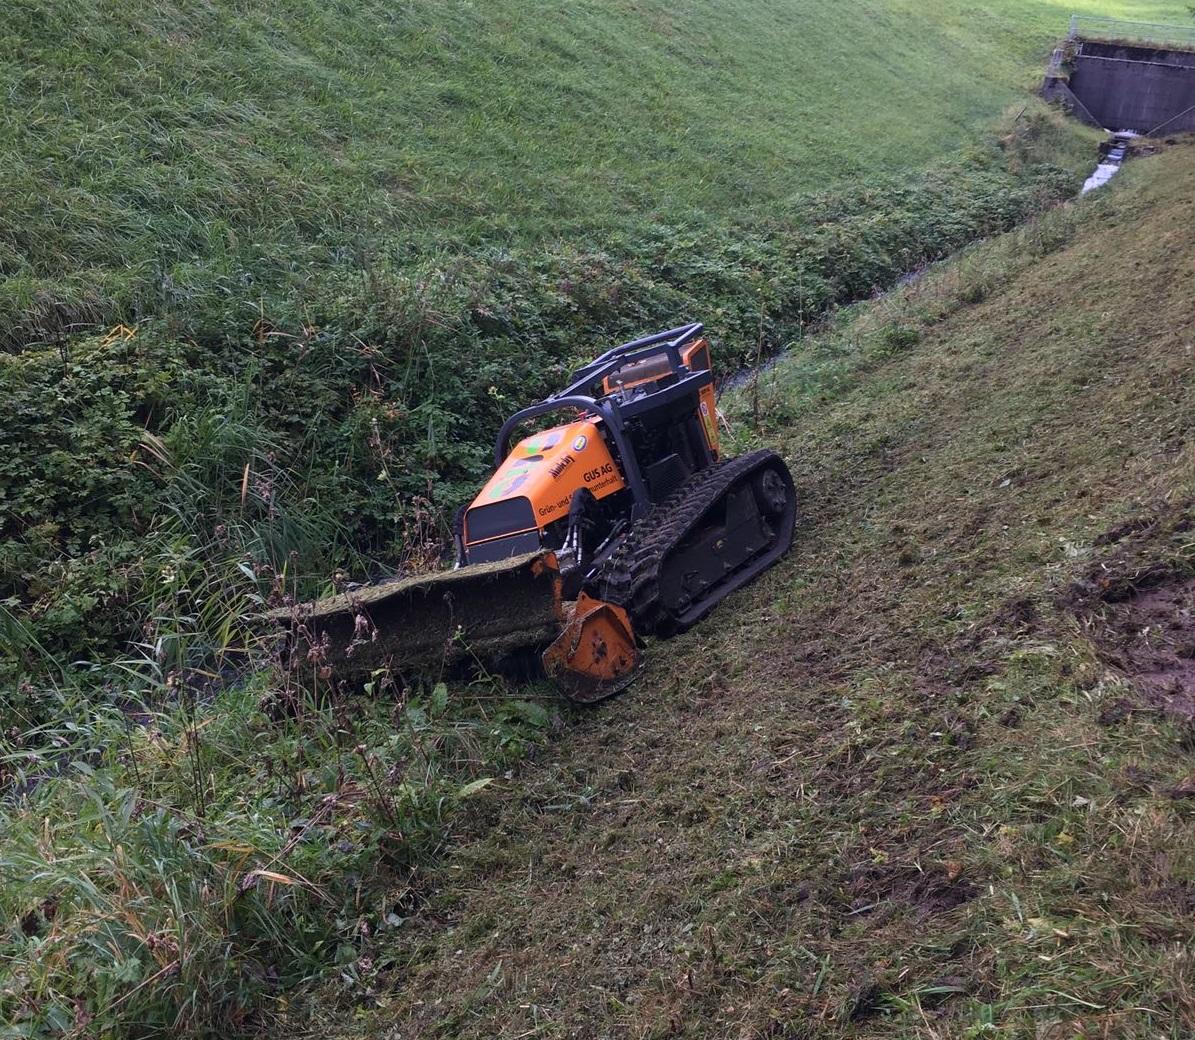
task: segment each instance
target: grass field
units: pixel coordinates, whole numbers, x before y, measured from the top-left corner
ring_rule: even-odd
[[[170,312],[202,332],[224,316],[245,325],[286,301],[301,315],[303,292],[333,269],[358,273],[423,254],[452,254],[478,245],[557,240],[603,247],[610,237],[656,224],[730,227],[736,219],[764,217],[780,199],[888,170],[915,168],[969,141],[1036,77],[1072,9],[1145,18],[1186,18],[1182,4],[1079,2],[1067,5],[1011,0],[993,10],[954,0],[876,0],[703,3],[415,0],[401,2],[159,3],[82,0],[53,5],[17,0],[0,23],[0,86],[7,100],[0,125],[0,333],[15,347],[94,324]]]
[[[152,691],[152,658],[60,704],[61,716],[5,744],[4,777],[33,787],[2,814],[0,1008],[24,1037],[144,1034],[316,1037],[652,1037],[1185,1038],[1195,1027],[1190,749],[1195,696],[1189,673],[1193,592],[1190,303],[1193,148],[1131,162],[1109,188],[936,266],[897,292],[857,307],[784,358],[753,386],[723,399],[737,447],[778,444],[792,465],[804,508],[796,546],[784,562],[687,635],[648,647],[648,671],[627,694],[594,711],[566,711],[547,689],[494,682],[333,700],[261,675],[200,698],[170,693],[129,714],[138,690]]]

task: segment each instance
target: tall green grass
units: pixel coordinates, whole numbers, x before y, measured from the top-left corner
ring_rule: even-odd
[[[521,757],[539,738],[549,716],[538,704],[509,699],[484,682],[450,700],[443,686],[421,696],[386,689],[383,698],[314,698],[309,687],[284,702],[261,676],[206,696],[198,686],[158,681],[156,659],[127,660],[118,704],[96,704],[25,734],[16,745],[6,739],[0,759],[0,833],[0,1037],[241,1035],[260,1025],[263,1002],[336,966],[349,978],[371,969],[361,944],[400,926],[420,899],[411,867],[437,850],[458,807]]]
[[[286,301],[298,319],[311,284],[328,275],[495,245],[571,242],[601,248],[613,235],[641,233],[653,224],[730,228],[739,220],[765,218],[795,192],[827,188],[887,171],[913,169],[967,143],[1034,79],[1072,9],[1149,18],[1186,18],[1182,4],[1080,1],[1065,7],[1020,0],[985,9],[956,0],[875,0],[699,3],[497,0],[215,3],[84,0],[52,4],[18,0],[6,6],[0,29],[0,341],[16,348],[102,323],[170,313],[190,329],[252,323],[262,304]]]

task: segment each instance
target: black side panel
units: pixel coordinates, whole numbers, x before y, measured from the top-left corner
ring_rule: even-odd
[[[535,552],[541,549],[540,531],[535,530],[473,545],[466,546],[466,564],[487,563]]]
[[[469,544],[503,535],[526,531],[537,528],[531,502],[525,497],[518,497],[471,508],[465,514],[465,542]]]

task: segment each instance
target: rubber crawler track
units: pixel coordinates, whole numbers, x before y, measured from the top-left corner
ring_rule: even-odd
[[[680,629],[673,619],[666,616],[658,601],[661,569],[669,554],[692,531],[698,527],[708,512],[733,485],[764,469],[777,466],[787,475],[787,468],[778,454],[768,450],[758,450],[714,465],[696,474],[634,527],[614,552],[586,582],[587,589],[597,597],[626,608],[639,634],[669,634]],[[717,591],[724,586],[726,596],[741,584],[733,580],[744,570],[752,568],[760,557],[770,554],[770,549],[746,562],[706,593],[708,611],[723,597]],[[791,536],[791,530],[780,535],[785,540],[784,551]]]

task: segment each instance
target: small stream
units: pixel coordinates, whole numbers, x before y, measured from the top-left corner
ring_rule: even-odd
[[[1106,184],[1119,170],[1128,153],[1130,139],[1139,135],[1132,131],[1121,131],[1114,134],[1099,164],[1085,182],[1080,193],[1085,194]]]
[[[1084,195],[1107,184],[1120,169],[1128,155],[1131,140],[1140,136],[1137,132],[1130,130],[1112,131],[1110,140],[1101,146],[1101,158],[1095,169],[1082,186],[1080,194]],[[718,393],[740,389],[778,364],[787,354],[782,348],[778,353],[764,358],[756,365],[748,365],[724,377],[718,384]],[[892,288],[896,289],[918,279],[924,275],[929,265],[923,265],[899,277]],[[886,293],[876,293],[878,297]]]

